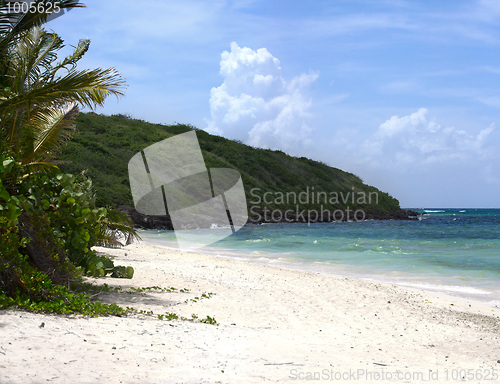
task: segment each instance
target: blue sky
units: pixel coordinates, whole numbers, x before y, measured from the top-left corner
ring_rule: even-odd
[[[185,123],[256,146],[280,149],[293,155],[309,157],[356,174],[365,181],[397,197],[403,207],[500,207],[500,2],[495,0],[413,1],[398,0],[276,1],[247,0],[231,1],[174,1],[86,0],[87,8],[74,10],[47,24],[73,46],[81,38],[90,38],[93,43],[82,64],[87,67],[116,67],[127,78],[126,98],[111,100],[98,113],[111,114],[122,113],[151,122],[166,123]]]

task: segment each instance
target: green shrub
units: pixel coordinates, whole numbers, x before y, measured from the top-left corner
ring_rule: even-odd
[[[107,222],[107,209],[97,208],[91,182],[83,173],[76,176],[55,172],[42,174],[24,174],[25,169],[9,155],[0,154],[0,309],[14,305],[29,310],[63,313],[67,314],[77,312],[89,315],[98,313],[103,314],[123,314],[127,312],[117,306],[109,306],[91,301],[88,295],[74,294],[64,287],[55,283],[66,283],[82,274],[96,277],[113,274],[117,277],[132,278],[133,272],[132,267],[115,267],[112,260],[108,257],[96,254],[91,248],[102,240],[103,228]]]

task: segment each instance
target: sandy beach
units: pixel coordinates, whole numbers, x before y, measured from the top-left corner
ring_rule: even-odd
[[[0,311],[0,383],[222,383],[351,382],[442,383],[463,382],[462,377],[469,383],[500,383],[500,311],[483,303],[442,294],[282,268],[230,259],[171,250],[144,244],[133,244],[121,249],[97,249],[115,257],[115,264],[133,266],[136,274],[132,280],[108,278],[93,280],[97,284],[120,286],[123,290],[99,295],[100,300],[154,313],[115,317],[89,318],[47,315],[16,311]],[[197,316],[195,321],[158,319],[167,312],[191,319]],[[176,288],[171,291],[152,289],[131,293],[129,287],[146,287]],[[208,316],[215,318],[218,326],[198,321]]]

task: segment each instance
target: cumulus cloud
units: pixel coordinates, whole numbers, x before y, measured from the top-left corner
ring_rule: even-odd
[[[331,165],[357,174],[366,182],[390,193],[400,199],[402,206],[413,207],[424,205],[431,206],[498,206],[498,187],[500,183],[500,155],[497,148],[500,138],[500,134],[493,124],[474,129],[466,123],[458,127],[438,120],[425,107],[405,115],[389,116],[373,126],[371,132],[358,130],[348,127],[338,129],[322,141],[324,147],[317,148],[313,157],[319,155]]]
[[[452,127],[445,127],[428,117],[428,109],[422,108],[418,111],[402,117],[393,116],[380,125],[377,131],[364,144],[371,156],[398,166],[406,166],[413,163],[424,164],[430,164],[454,161],[465,161],[475,158],[486,157],[489,152],[485,146],[489,136],[494,130],[493,124],[476,134],[472,134],[463,130]]]
[[[306,90],[314,81],[318,77],[317,73],[302,74],[290,80],[283,79],[280,61],[276,58],[265,48],[254,50],[247,47],[240,47],[235,41],[231,45],[231,52],[225,51],[221,54],[220,73],[225,79],[219,87],[212,88],[210,98],[210,106],[211,118],[206,129],[209,132],[244,141],[249,144],[257,147],[274,148],[293,150],[308,144],[310,140],[311,128],[307,125],[308,111],[312,101],[306,96]]]

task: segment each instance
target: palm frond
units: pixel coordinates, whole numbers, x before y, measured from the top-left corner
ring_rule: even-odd
[[[59,168],[55,164],[48,162],[32,162],[23,164],[23,179],[35,175],[42,175],[44,174],[51,175],[55,172],[59,171]]]
[[[98,68],[93,70],[73,71],[64,76],[49,83],[43,84],[36,84],[36,88],[32,89],[21,95],[17,95],[0,103],[0,110],[17,108],[21,106],[28,100],[37,105],[48,105],[55,102],[62,103],[77,102],[94,110],[98,106],[103,106],[106,98],[111,95],[118,97],[125,95],[121,90],[125,85],[125,81],[119,72],[114,68],[103,69]]]
[[[100,224],[99,244],[103,246],[112,247],[118,247],[123,245],[122,240],[126,244],[132,243],[134,240],[139,241],[142,239],[137,231],[133,226],[133,222],[127,214],[116,209],[108,207],[106,217]]]
[[[52,63],[57,59],[57,51],[61,49],[64,45],[63,40],[55,33],[49,33],[42,29],[42,32],[39,45],[36,50],[37,55],[30,64],[32,70],[30,74],[30,81],[33,83],[45,80],[41,76],[42,74],[51,70]]]
[[[9,90],[0,100],[0,111],[2,130],[9,132],[4,135],[8,137],[11,144],[17,147],[16,142],[30,140],[30,136],[18,131],[29,123],[30,116],[45,106],[36,106],[36,100],[24,99],[22,104],[9,106],[9,102],[16,96],[22,99],[28,90],[36,87],[38,83],[42,81],[41,74],[50,70],[52,64],[57,58],[57,51],[64,45],[62,40],[56,33],[49,33],[41,28],[32,28],[21,37],[7,56],[0,61],[4,63],[5,73],[0,75],[0,87]]]
[[[51,108],[45,111],[41,112],[34,116],[28,128],[32,132],[33,138],[33,149],[29,151],[29,155],[24,161],[31,162],[35,160],[50,159],[61,150],[63,146],[72,136],[76,129],[73,120],[79,112],[77,104],[73,103],[62,109],[58,108]]]
[[[45,7],[34,7],[32,12],[13,12],[16,10],[12,5],[17,2],[23,2],[16,0],[0,0],[0,57],[4,56],[11,46],[16,44],[17,40],[27,31],[34,27],[38,27],[47,22],[50,13],[42,12],[38,11],[43,10],[54,9],[56,4],[62,10],[85,7],[84,4],[77,0],[34,0],[35,5],[43,3]]]
[[[90,39],[81,39],[78,44],[73,53],[60,62],[55,65],[45,76],[49,80],[53,80],[56,74],[59,70],[68,66],[72,66],[71,67],[70,71],[75,70],[76,64],[83,56],[87,51],[90,45]]]
[[[0,21],[0,32],[9,32],[14,35],[19,34],[32,28],[37,27],[47,22],[47,18],[52,14],[49,10],[53,9],[56,4],[61,10],[86,6],[78,0],[36,0],[33,2],[35,6],[30,9],[30,12],[13,12],[16,10],[12,5],[15,3],[22,3],[22,1],[16,0],[0,0],[0,13],[4,14]],[[44,4],[44,6],[37,7],[38,4]]]
[[[32,28],[19,40],[15,48],[12,52],[9,66],[11,70],[10,76],[14,81],[10,85],[15,92],[22,94],[27,89],[32,88],[33,84],[42,81],[41,75],[50,70],[52,64],[57,58],[57,51],[64,46],[63,41],[57,34],[48,32],[41,28]]]

